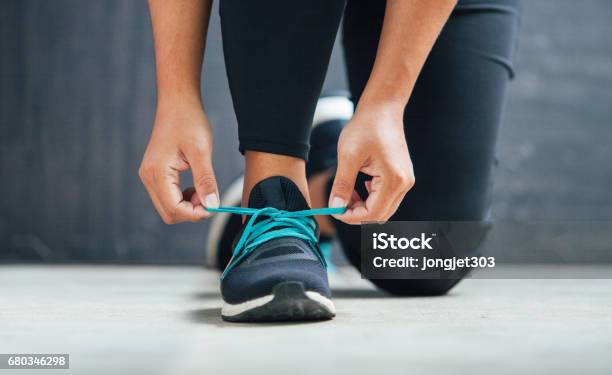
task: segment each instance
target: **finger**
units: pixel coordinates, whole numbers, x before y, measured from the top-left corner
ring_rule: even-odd
[[[341,217],[343,222],[350,224],[360,224],[363,222],[359,218],[367,214],[365,203],[360,197],[358,193],[355,190],[354,196],[355,198],[349,205],[346,212]]]
[[[397,211],[404,200],[408,191],[409,191],[414,183],[405,189],[398,192],[397,197],[392,201],[395,203],[393,203],[390,211],[389,211],[385,220],[389,220]]]
[[[389,219],[394,215],[401,205],[405,198],[407,193],[414,187],[415,183],[414,171],[411,163],[407,169],[396,174],[395,183],[398,187],[396,190],[397,192],[390,211],[389,211],[385,220]]]
[[[353,197],[357,176],[361,167],[361,160],[355,155],[339,152],[339,159],[338,166],[330,194],[329,207],[334,208],[346,207]],[[337,218],[342,220],[341,215],[338,215]]]
[[[144,185],[151,200],[153,204],[155,209],[163,220],[167,215],[161,202],[155,189],[155,169],[153,165],[143,163],[139,170],[139,175],[143,184]]]
[[[374,179],[371,186],[371,193],[366,201],[366,206],[372,218],[378,221],[387,221],[395,212],[399,206],[408,190],[413,186],[414,182],[412,175],[412,170],[404,171],[390,166],[384,170],[381,178]]]
[[[353,225],[361,224],[360,220],[354,218],[363,215],[363,210],[365,210],[365,203],[360,196],[358,192],[354,190],[345,212],[341,215],[332,215],[337,219],[345,223]]]
[[[194,187],[190,187],[184,190],[183,191],[183,200],[191,202],[194,206],[200,205],[201,206],[202,204],[200,199]]]
[[[207,208],[218,208],[220,203],[217,184],[210,154],[210,150],[207,150],[202,147],[193,147],[186,150],[185,156],[191,168],[196,192],[200,203]]]
[[[400,178],[396,176],[396,172],[391,168],[386,168],[365,185],[369,193],[364,205],[347,211],[342,217],[343,221],[352,223],[375,222],[384,222],[393,214],[403,195],[401,192],[402,186],[399,182]]]
[[[152,202],[155,209],[160,216],[161,217],[163,217],[164,213],[163,208],[160,201],[155,192],[149,185],[145,183],[145,187]]]
[[[202,206],[195,206],[189,201],[183,200],[183,195],[179,187],[179,174],[178,170],[173,169],[169,169],[164,173],[159,173],[155,181],[155,185],[154,189],[163,211],[161,214],[163,221],[168,224],[173,224],[186,221],[196,222],[204,218],[209,215]]]
[[[384,214],[388,209],[388,201],[381,201],[381,191],[388,191],[382,188],[381,179],[380,177],[375,177],[366,185],[369,185],[369,194],[365,202],[360,202],[350,207],[339,219],[347,223],[354,224],[360,224],[366,222],[378,222],[383,220]]]
[[[185,200],[191,202],[195,208],[195,210],[199,212],[200,208],[204,211],[204,217],[206,218],[212,215],[212,213],[208,211],[204,208],[200,199],[197,193],[196,192],[194,187],[188,187],[183,193],[183,200]]]

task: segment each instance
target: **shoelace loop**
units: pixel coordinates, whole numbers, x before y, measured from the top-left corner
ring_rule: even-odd
[[[274,239],[284,237],[293,237],[301,239],[309,243],[312,248],[317,249],[317,238],[315,233],[316,225],[312,216],[343,214],[347,208],[321,208],[296,211],[281,210],[271,207],[259,209],[228,206],[222,206],[218,208],[207,208],[208,212],[226,213],[250,216],[240,239],[234,248],[230,263],[226,268],[221,277],[222,278],[243,258],[260,245]],[[315,249],[315,253],[324,266],[326,265],[323,255]],[[259,217],[263,218],[257,222]]]

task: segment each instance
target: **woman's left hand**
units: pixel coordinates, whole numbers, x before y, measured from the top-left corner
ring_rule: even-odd
[[[344,214],[334,216],[347,224],[359,224],[363,222],[384,222],[394,214],[406,193],[411,189],[415,182],[413,168],[405,138],[403,123],[403,107],[381,105],[374,107],[358,108],[354,116],[341,133],[338,145],[338,166],[330,197],[329,207],[348,207]],[[374,177],[365,184],[370,196],[363,202],[355,190],[355,183],[359,171]]]

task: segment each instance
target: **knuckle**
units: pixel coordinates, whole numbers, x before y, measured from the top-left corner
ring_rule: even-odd
[[[171,224],[169,225],[175,224],[180,222],[180,219],[178,209],[178,205],[177,207],[173,207],[172,209],[165,211],[167,212],[166,219],[166,224]]]
[[[352,160],[359,156],[359,148],[354,145],[344,145],[338,149],[338,156],[340,159],[347,160]]]
[[[186,150],[187,150],[191,153],[199,155],[210,153],[211,149],[212,149],[211,145],[207,140],[203,139],[199,139],[196,141],[189,142],[184,146],[186,146]]]
[[[409,173],[405,171],[395,169],[390,172],[391,178],[397,185],[401,187],[402,190],[406,190],[411,188],[414,184],[414,177]]]
[[[413,175],[409,175],[407,178],[406,184],[406,188],[409,190],[410,189],[414,186],[416,181],[415,182],[415,177]]]
[[[336,192],[343,193],[349,193],[353,191],[354,189],[354,185],[348,181],[344,179],[340,179],[336,181],[335,181],[333,190]]]
[[[204,174],[202,175],[197,177],[195,182],[198,187],[207,191],[211,191],[215,190],[216,186],[216,180],[214,176],[210,174]]]
[[[407,188],[407,187],[409,183],[409,179],[408,175],[403,173],[400,173],[396,175],[396,180],[397,178],[398,183],[402,188],[403,189]]]
[[[390,166],[388,172],[387,172],[390,177],[394,180],[399,181],[402,179],[402,175],[404,174],[404,171],[399,168],[398,168],[395,166]]]
[[[157,181],[159,181],[160,177],[164,175],[163,171],[153,167],[147,172],[146,179],[149,183],[153,184]]]
[[[206,142],[197,142],[193,144],[192,143],[191,148],[193,151],[194,152],[198,154],[204,154],[208,152],[210,148]]]
[[[399,176],[399,183],[403,191],[407,192],[409,190],[414,186],[414,177],[412,174],[406,173]]]
[[[139,166],[138,174],[142,182],[143,181],[144,182],[148,181],[152,173],[152,168],[150,164],[146,163],[142,163],[140,167]]]
[[[139,173],[143,182],[151,183],[157,180],[159,177],[164,175],[164,169],[155,164],[151,163],[146,163],[141,166]]]
[[[171,224],[175,224],[180,222],[181,221],[176,208],[172,212],[170,219],[171,223]]]
[[[176,222],[173,216],[165,214],[162,214],[161,216],[162,220],[165,224],[170,225],[175,224]]]

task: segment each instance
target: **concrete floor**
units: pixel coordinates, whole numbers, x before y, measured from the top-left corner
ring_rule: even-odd
[[[261,373],[304,374],[320,373],[383,374],[480,374],[612,374],[612,280],[466,280],[445,298],[391,298],[376,291],[353,273],[343,270],[332,277],[338,316],[332,322],[264,325],[228,324],[220,319],[220,301],[216,274],[193,267],[57,266],[1,266],[0,271],[0,353],[70,353],[71,370],[53,370],[52,374],[257,374]],[[19,374],[42,374],[40,370],[20,370]]]

